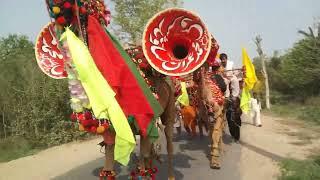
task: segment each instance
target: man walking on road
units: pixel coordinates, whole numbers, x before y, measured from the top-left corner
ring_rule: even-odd
[[[262,127],[262,125],[260,115],[261,105],[260,101],[259,101],[256,93],[254,91],[253,96],[251,99],[250,105],[251,107],[251,116],[253,120],[254,125],[258,127]]]
[[[228,60],[228,58],[227,54],[223,53],[220,56],[221,63],[224,68],[224,79],[227,86],[227,88],[225,94],[226,103],[225,104],[226,117],[228,124],[229,130],[232,137],[234,138],[235,142],[238,142],[240,138],[240,133],[241,119],[240,117],[242,113],[240,107],[240,86],[238,78],[235,75],[233,71],[233,62]]]

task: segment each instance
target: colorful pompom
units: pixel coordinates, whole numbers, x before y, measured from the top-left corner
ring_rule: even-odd
[[[92,114],[88,111],[84,113],[85,120],[86,119],[92,119]]]
[[[57,18],[56,21],[58,24],[62,25],[66,24],[66,19],[62,16],[61,16]]]
[[[87,11],[85,7],[81,7],[79,10],[80,13],[84,15],[85,13],[86,15]]]
[[[109,128],[109,124],[106,123],[101,126],[104,126],[105,129],[108,129]]]
[[[55,5],[52,9],[53,13],[57,15],[58,14],[61,12],[60,8],[56,6]]]
[[[81,120],[80,123],[86,128],[90,127],[91,125],[91,124],[90,120]]]
[[[63,6],[66,10],[67,9],[72,8],[72,6],[70,2],[65,2]]]
[[[96,127],[98,127],[99,126],[99,122],[96,120],[92,120],[92,125]]]
[[[84,131],[85,130],[83,126],[84,125],[79,124],[79,131]]]
[[[96,133],[97,129],[95,126],[93,126],[90,128],[90,132],[95,133]]]
[[[103,134],[105,131],[106,130],[104,126],[99,126],[97,129],[97,133],[99,134]]]
[[[77,119],[80,121],[84,121],[86,119],[84,114],[83,113],[79,113],[78,115],[77,113]]]

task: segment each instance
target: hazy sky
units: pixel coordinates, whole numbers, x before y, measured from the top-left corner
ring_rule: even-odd
[[[320,0],[184,0],[184,8],[194,11],[202,18],[207,25],[209,29],[219,43],[220,47],[220,52],[226,52],[237,65],[241,64],[241,47],[247,47],[250,57],[254,57],[258,54],[255,51],[256,48],[253,42],[253,38],[258,34],[261,34],[263,39],[263,47],[267,54],[271,54],[275,50],[279,50],[284,51],[289,48],[301,37],[296,33],[300,29],[305,29],[314,22],[314,18],[320,18]],[[4,36],[10,33],[27,34],[33,42],[41,28],[49,22],[49,18],[45,6],[44,0],[1,0],[0,13],[0,36]],[[105,0],[106,4],[111,0]]]

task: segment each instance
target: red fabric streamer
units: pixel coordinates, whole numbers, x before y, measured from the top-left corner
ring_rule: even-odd
[[[153,117],[154,113],[149,103],[137,81],[123,58],[111,40],[97,20],[93,17],[89,15],[88,24],[88,37],[89,49],[97,67],[114,91],[115,91],[117,100],[124,112],[127,116],[131,115],[134,116],[140,128],[142,135],[145,136],[147,135],[147,128]]]

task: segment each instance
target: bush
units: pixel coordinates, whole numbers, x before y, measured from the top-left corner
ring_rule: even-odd
[[[2,160],[10,159],[27,155],[35,149],[40,149],[60,144],[87,137],[85,133],[80,132],[72,124],[69,118],[71,111],[69,104],[69,93],[67,80],[57,80],[49,77],[42,73],[36,62],[33,47],[35,46],[25,36],[9,35],[8,37],[0,39],[0,82],[1,86],[0,91],[0,138],[7,136],[7,139],[1,141],[1,152]],[[6,134],[4,134],[4,129],[6,129]]]

